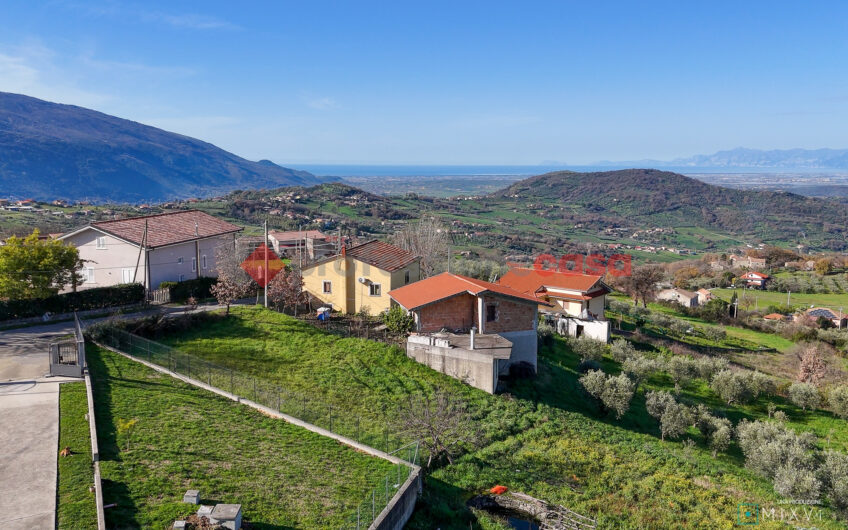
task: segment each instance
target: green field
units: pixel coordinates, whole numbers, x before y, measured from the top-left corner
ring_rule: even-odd
[[[368,413],[374,410],[390,410],[411,392],[452,389],[468,403],[480,440],[452,465],[437,466],[428,476],[424,496],[409,527],[414,529],[449,528],[461,529],[501,527],[488,515],[467,509],[466,500],[498,483],[567,507],[598,519],[599,527],[702,528],[733,528],[739,502],[774,503],[777,499],[769,483],[745,469],[738,448],[713,458],[697,431],[688,434],[697,444],[688,448],[680,441],[660,441],[658,424],[645,410],[644,393],[647,389],[672,387],[669,376],[657,375],[638,391],[630,410],[621,420],[603,417],[581,393],[577,369],[578,359],[559,338],[552,347],[540,349],[539,377],[513,384],[505,395],[491,396],[407,359],[402,350],[372,341],[341,338],[326,334],[292,318],[258,308],[239,308],[232,317],[204,325],[199,329],[165,337],[166,342],[197,355],[259,375],[302,392],[310,392],[330,403],[346,402],[351,413]],[[801,414],[780,400],[779,407],[787,412],[793,424],[826,435],[832,428],[831,444],[846,445],[844,425],[825,412]],[[724,407],[703,382],[696,381],[682,389],[686,398],[726,412],[733,419],[763,417],[766,402],[760,401],[746,407]],[[614,373],[618,364],[607,358],[604,369]],[[836,528],[838,524],[825,520],[819,527]]]
[[[154,371],[114,353],[89,346],[88,357],[93,379],[105,503],[118,505],[105,511],[109,528],[167,528],[176,519],[193,513],[197,507],[180,502],[186,489],[200,489],[202,503],[242,503],[244,517],[257,529],[338,527],[347,522],[367,493],[394,467],[389,462],[373,458],[326,438]],[[134,429],[121,431],[121,423],[137,419]]]
[[[751,300],[750,309],[760,308],[764,309],[771,305],[786,305],[788,299],[792,306],[797,307],[823,306],[837,310],[842,306],[848,312],[848,293],[834,294],[791,293],[788,297],[786,293],[758,290],[739,290],[723,288],[711,289],[713,294],[726,301],[730,301],[735,291],[739,297],[741,307],[745,299]]]
[[[84,382],[60,384],[60,412],[59,445],[60,450],[66,447],[70,448],[72,455],[67,457],[59,456],[58,465],[57,521],[59,529],[97,529],[97,520],[95,494],[89,491],[89,487],[94,484],[94,473],[91,450],[90,428],[86,417],[88,410],[86,391]]]

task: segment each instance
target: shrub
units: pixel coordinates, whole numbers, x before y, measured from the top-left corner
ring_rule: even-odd
[[[791,401],[797,406],[801,408],[805,411],[808,409],[815,409],[820,403],[820,396],[818,391],[814,385],[807,383],[794,383],[789,388],[789,396]]]
[[[725,451],[731,443],[733,430],[731,422],[726,418],[721,418],[713,415],[705,405],[701,404],[693,411],[695,419],[695,425],[707,440],[714,458],[719,451]]]
[[[175,282],[175,284],[169,287],[171,301],[180,302],[185,302],[188,298],[193,297],[197,299],[204,299],[212,297],[211,290],[212,286],[216,284],[218,278],[206,277],[186,280],[181,282]]]
[[[637,388],[649,375],[662,369],[662,365],[655,360],[637,354],[626,359],[622,366],[623,372],[629,376],[634,382]]]
[[[611,300],[608,307],[610,311],[624,315],[629,314],[631,309],[631,304],[617,300]]]
[[[754,371],[749,374],[750,384],[755,398],[761,395],[775,395],[777,387],[775,380],[769,376],[758,371]]]
[[[786,476],[794,472],[799,473],[804,470],[814,470],[815,464],[815,456],[812,452],[815,446],[816,438],[812,433],[806,432],[799,434],[780,423],[759,421],[751,422],[743,419],[737,427],[737,436],[740,446],[746,459],[746,465],[761,475],[774,479],[780,469],[786,469]]]
[[[673,438],[677,438],[684,433],[688,426],[692,424],[692,416],[688,407],[676,401],[670,393],[662,391],[652,391],[647,394],[646,399],[646,406],[649,414],[656,418],[660,421],[661,433],[661,439],[664,440],[666,436]]]
[[[4,320],[39,316],[49,312],[56,314],[113,307],[141,303],[145,300],[145,291],[143,285],[135,283],[95,288],[55,295],[46,298],[36,299],[0,301],[0,320]]]
[[[581,338],[569,340],[569,344],[574,352],[583,360],[589,360],[589,359],[598,361],[602,360],[603,356],[607,349],[606,343],[586,337],[581,337]]]
[[[841,385],[833,388],[830,392],[828,400],[832,411],[838,416],[844,419],[848,419],[848,385]]]
[[[692,357],[678,356],[672,356],[666,364],[666,368],[670,374],[676,385],[683,385],[699,375],[698,366],[697,362]]]
[[[821,481],[817,478],[815,470],[804,468],[796,468],[790,465],[786,465],[779,468],[775,474],[773,483],[775,491],[782,496],[791,498],[816,500],[820,497],[822,486]]]
[[[537,336],[539,343],[548,346],[552,344],[555,328],[547,322],[541,321],[537,324]]]
[[[381,314],[380,317],[382,322],[388,331],[397,334],[405,334],[412,331],[415,322],[413,316],[399,306],[393,306],[387,311]]]
[[[717,343],[721,342],[725,340],[727,335],[725,330],[717,327],[706,327],[703,331],[704,336],[709,340]]]
[[[754,393],[749,376],[741,373],[726,369],[715,374],[710,382],[710,386],[726,404],[741,404],[750,402],[754,397]]]
[[[720,357],[703,357],[697,360],[697,367],[698,375],[705,380],[709,381],[715,373],[727,369],[729,364],[728,360]]]
[[[614,360],[621,363],[625,362],[628,359],[636,355],[636,350],[630,342],[624,339],[616,339],[610,346],[610,352]]]
[[[825,489],[831,501],[832,505],[844,514],[848,511],[848,454],[832,451],[826,451],[824,454],[824,463],[822,467],[822,476]]]
[[[580,381],[588,393],[600,401],[606,411],[614,411],[616,418],[620,419],[628,410],[635,390],[635,385],[624,373],[617,376],[609,376],[598,370],[592,370],[581,377]]]

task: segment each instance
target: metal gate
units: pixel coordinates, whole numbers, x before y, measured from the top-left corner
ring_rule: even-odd
[[[75,312],[74,317],[74,339],[49,344],[49,357],[50,375],[55,376],[82,377],[86,365],[85,356],[85,346],[81,323]]]

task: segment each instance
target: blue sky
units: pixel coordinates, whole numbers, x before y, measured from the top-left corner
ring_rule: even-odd
[[[580,165],[599,160],[667,159],[731,148],[848,148],[848,3],[714,2],[334,2],[114,2],[5,0],[0,15],[0,89],[87,107],[203,139],[250,159],[269,158],[279,163],[450,164],[536,164],[551,161]]]

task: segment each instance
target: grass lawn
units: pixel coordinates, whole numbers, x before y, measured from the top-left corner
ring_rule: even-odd
[[[601,415],[579,390],[577,358],[560,339],[540,351],[538,378],[515,383],[506,395],[491,396],[407,359],[401,350],[375,342],[328,335],[290,317],[257,308],[238,307],[232,317],[162,339],[185,351],[265,377],[302,392],[311,392],[331,403],[346,402],[350,411],[389,410],[411,392],[439,387],[455,390],[470,405],[480,443],[453,463],[434,468],[427,477],[424,496],[409,527],[413,529],[501,528],[489,515],[470,511],[465,504],[468,498],[499,483],[599,519],[599,528],[733,528],[738,504],[746,501],[768,506],[778,500],[769,482],[746,470],[737,447],[714,459],[698,433],[691,431],[694,447],[687,447],[680,441],[660,441],[658,423],[645,411],[644,390],[671,386],[665,375],[655,377],[636,394],[630,411],[620,420]],[[722,409],[721,404],[704,384],[684,388],[686,397]],[[765,404],[759,402],[746,409],[728,409],[734,419],[764,415]],[[840,524],[827,520],[818,523],[821,528],[840,528]],[[619,366],[608,358],[605,369],[615,373]]]
[[[93,378],[105,504],[117,503],[117,507],[106,510],[107,526],[114,528],[167,528],[175,519],[191,514],[197,508],[180,502],[186,489],[200,489],[202,503],[242,503],[244,517],[259,529],[340,527],[355,511],[357,506],[393,467],[390,463],[363,454],[329,439],[264,415],[254,410],[154,371],[114,353],[89,346],[88,357]],[[129,431],[120,430],[120,424],[137,419],[135,426]]]
[[[57,509],[58,529],[97,529],[97,520],[95,494],[89,491],[89,487],[93,485],[94,481],[89,424],[85,417],[88,412],[85,383],[80,382],[60,384],[60,412],[59,449],[69,447],[73,454],[67,457],[60,456],[58,460],[58,482]]]
[[[843,306],[848,313],[848,293],[836,294],[819,294],[791,293],[790,300],[791,305],[795,307],[807,307],[811,305],[828,307],[837,310]],[[757,305],[762,309],[770,305],[777,304],[785,305],[787,301],[787,293],[772,291],[748,290],[743,293],[746,299],[756,300]],[[742,307],[743,290],[737,290],[726,288],[711,289],[711,293],[729,302],[736,291],[740,299],[740,307]]]

